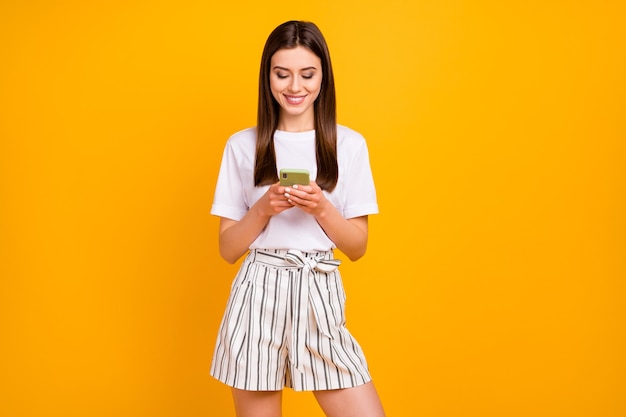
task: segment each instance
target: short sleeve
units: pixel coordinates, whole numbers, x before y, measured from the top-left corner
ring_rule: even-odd
[[[210,214],[239,221],[246,213],[248,209],[245,204],[244,191],[244,187],[239,168],[235,150],[231,138],[226,145],[223,154],[212,206]]]
[[[354,151],[347,167],[346,177],[349,181],[346,185],[346,196],[343,216],[348,219],[361,216],[378,213],[378,207],[375,186],[371,169],[368,150],[365,139],[358,141],[358,145]]]

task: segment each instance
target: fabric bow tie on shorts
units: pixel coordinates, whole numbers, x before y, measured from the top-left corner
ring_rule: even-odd
[[[325,305],[324,301],[321,297],[320,289],[316,280],[316,271],[327,273],[335,271],[341,263],[341,260],[335,259],[323,259],[323,256],[311,257],[307,258],[300,250],[288,250],[284,257],[285,261],[293,266],[302,268],[300,292],[292,297],[292,307],[294,312],[297,312],[297,319],[293,322],[292,337],[292,347],[289,354],[292,363],[299,372],[303,372],[302,358],[305,350],[305,343],[307,328],[307,323],[309,319],[309,305],[310,305],[320,332],[330,338],[332,338],[332,333],[326,317]]]

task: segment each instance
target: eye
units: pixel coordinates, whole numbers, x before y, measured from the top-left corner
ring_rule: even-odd
[[[307,79],[312,79],[314,75],[315,74],[304,74],[303,73],[302,78],[309,80]]]
[[[277,78],[282,79],[284,79],[288,77],[288,75],[283,73],[276,73]]]

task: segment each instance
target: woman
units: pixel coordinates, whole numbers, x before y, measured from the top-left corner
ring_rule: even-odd
[[[281,415],[281,393],[285,385],[297,391],[311,390],[327,417],[382,417],[384,413],[360,347],[345,327],[344,307],[345,297],[333,251],[336,247],[353,261],[365,255],[368,235],[368,215],[377,213],[378,209],[366,143],[361,135],[336,123],[335,89],[331,61],[326,43],[317,26],[310,22],[290,21],[277,27],[266,40],[261,62],[257,126],[234,134],[226,143],[211,213],[220,217],[219,244],[221,257],[232,264],[248,253],[234,281],[216,345],[211,370],[213,376],[231,387],[238,417],[273,417]],[[313,181],[303,185],[281,186],[277,173],[283,168],[307,169]]]

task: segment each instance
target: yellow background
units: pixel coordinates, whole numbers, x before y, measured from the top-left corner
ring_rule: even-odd
[[[41,416],[233,416],[229,389],[208,377],[210,355],[235,267],[218,258],[217,219],[208,215],[223,145],[229,135],[255,123],[258,63],[265,38],[276,25],[292,18],[316,21],[328,39],[336,72],[340,122],[366,135],[382,213],[372,217],[369,253],[359,261],[342,265],[348,297],[348,324],[363,346],[388,416],[563,416],[614,417],[626,415],[626,234],[625,209],[626,10],[622,1],[344,1],[288,2],[266,1],[3,1],[0,9],[0,415],[4,417]],[[285,416],[322,416],[310,394],[285,391]]]

